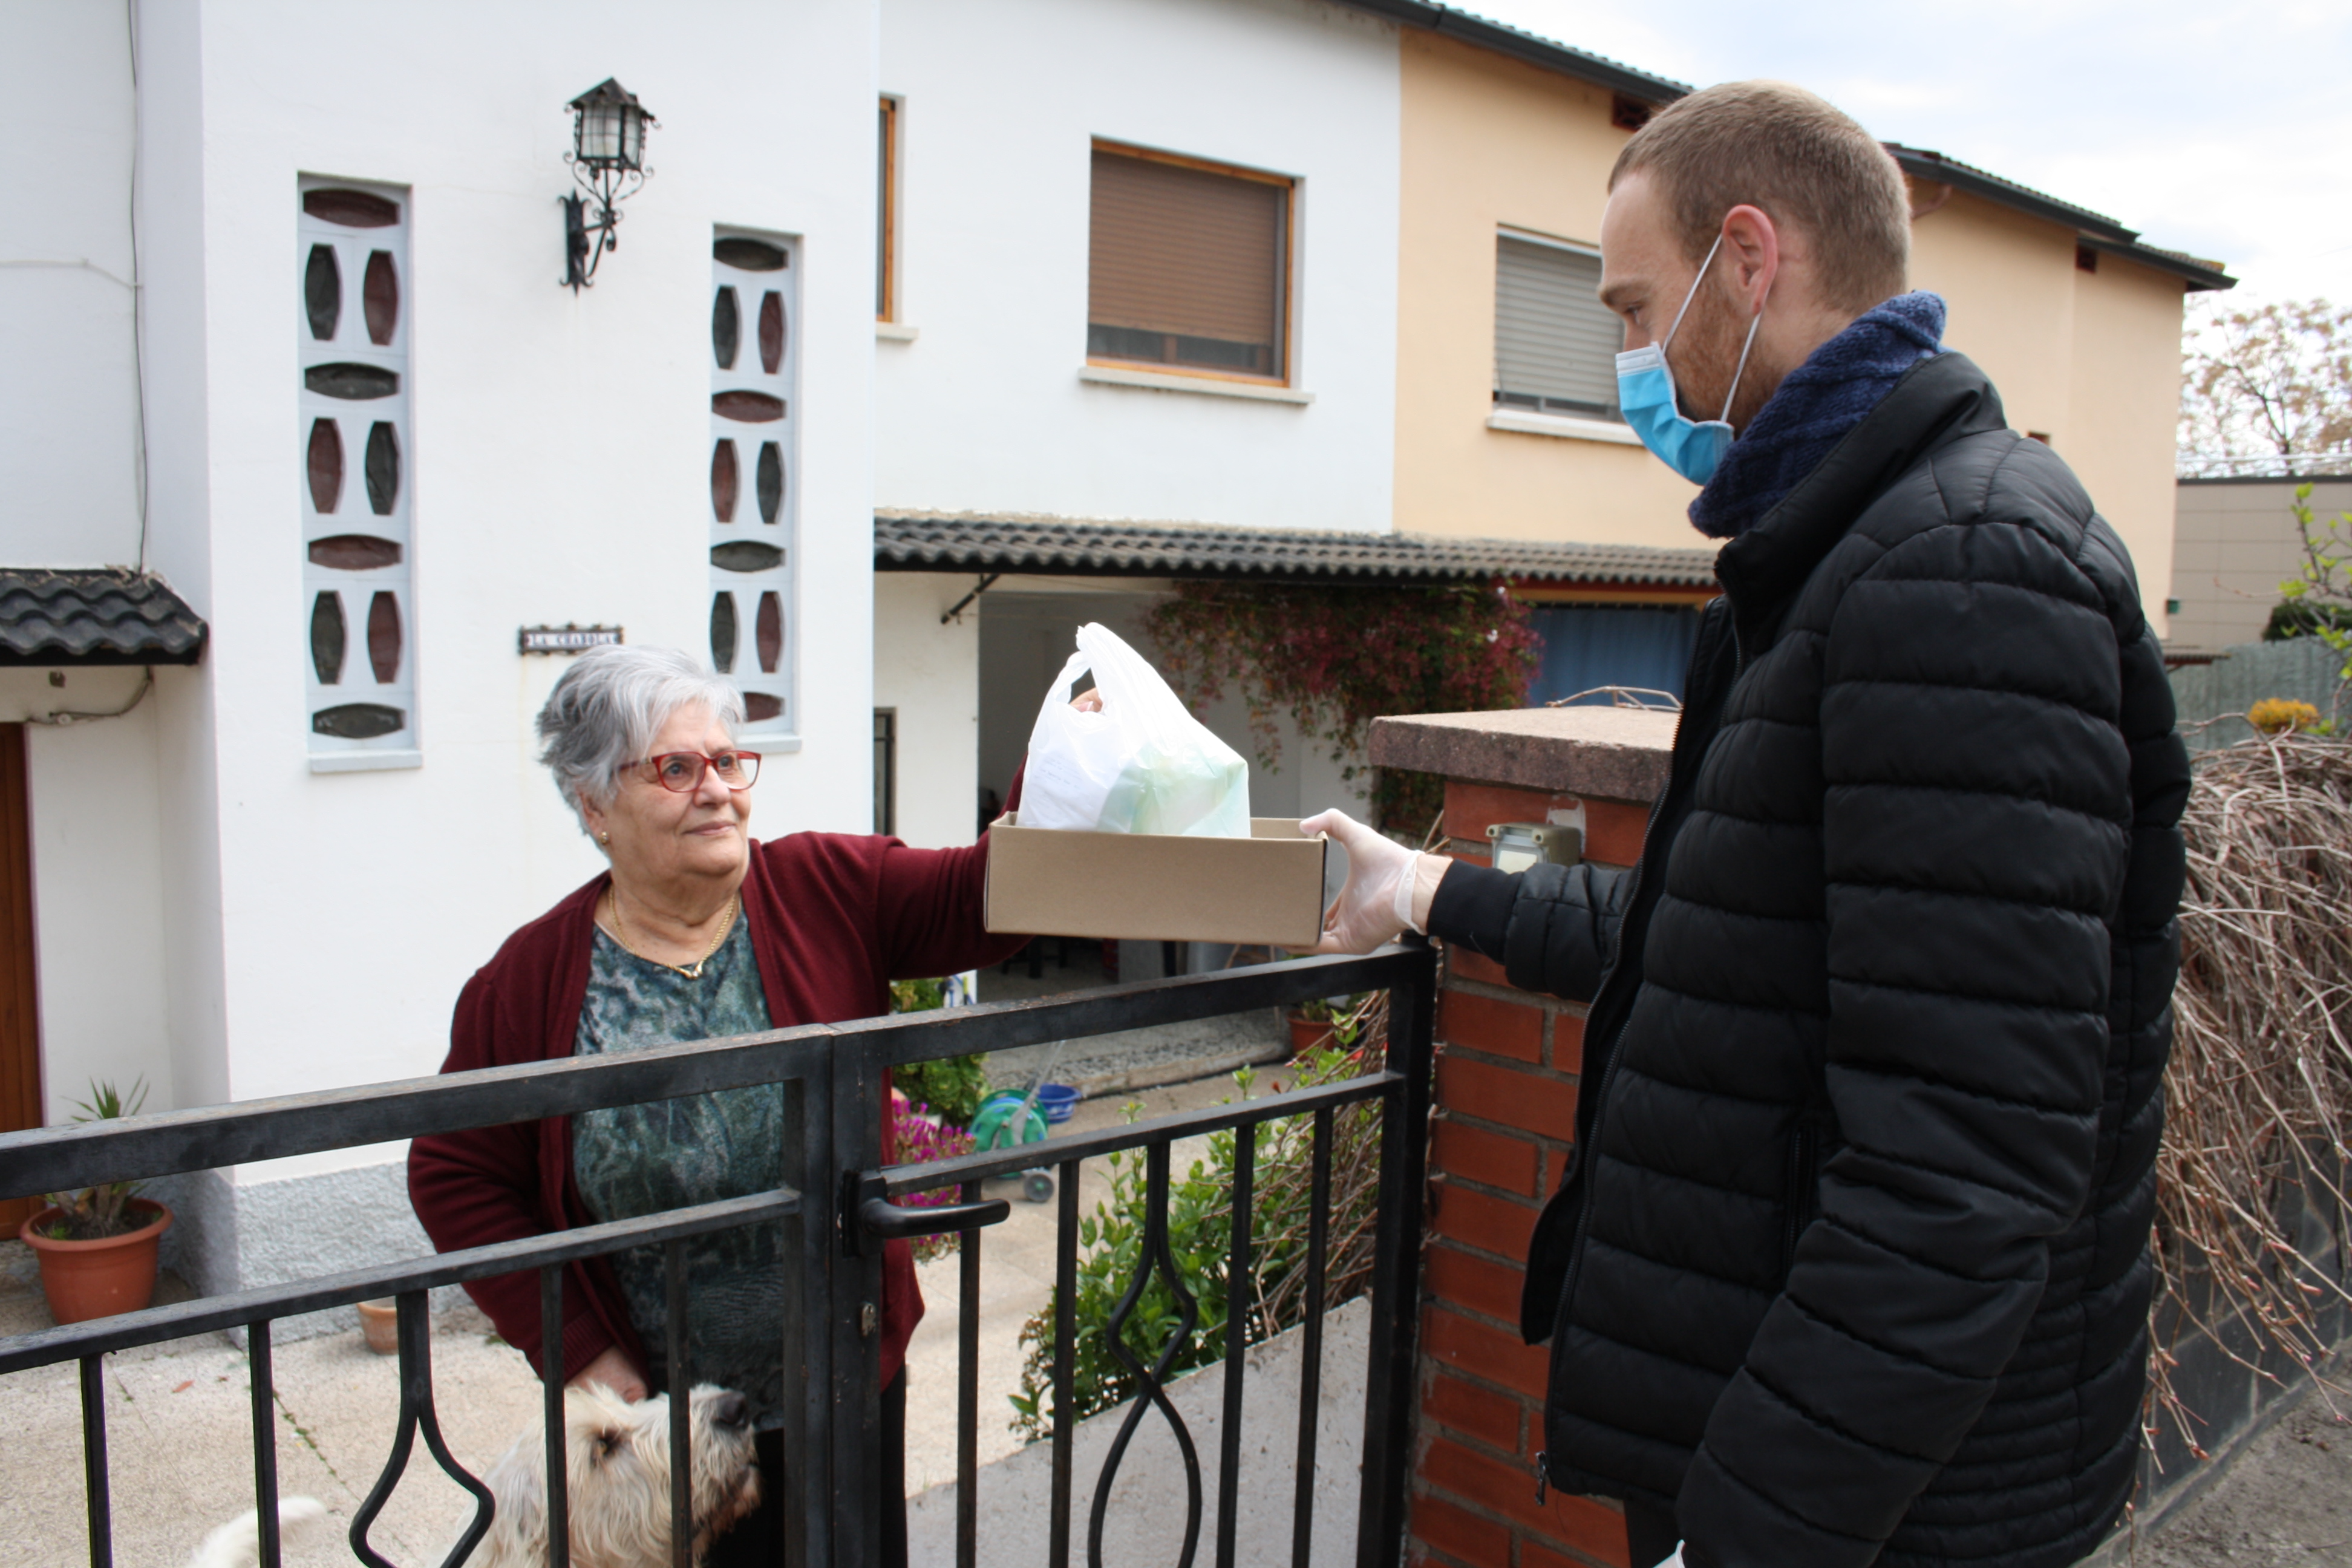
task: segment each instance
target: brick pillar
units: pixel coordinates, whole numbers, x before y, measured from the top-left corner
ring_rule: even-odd
[[[1437,1024],[1437,1076],[1431,1157],[1430,1230],[1424,1239],[1419,1426],[1408,1562],[1459,1568],[1629,1568],[1622,1517],[1611,1504],[1556,1493],[1536,1501],[1535,1455],[1540,1450],[1548,1349],[1523,1344],[1518,1325],[1524,1260],[1538,1212],[1559,1184],[1575,1125],[1585,1007],[1512,987],[1499,965],[1458,947],[1448,949]],[[1638,856],[1651,794],[1662,780],[1671,722],[1599,709],[1433,717],[1455,721],[1451,731],[1426,720],[1381,721],[1374,734],[1374,762],[1448,773],[1444,827],[1457,858],[1482,864],[1488,824],[1566,820],[1581,807],[1588,861],[1629,867]],[[1613,734],[1633,720],[1638,766],[1597,767],[1588,728]],[[1496,755],[1493,726],[1545,726],[1541,746],[1507,733],[1517,749]],[[1614,796],[1570,792],[1587,779],[1615,790]]]

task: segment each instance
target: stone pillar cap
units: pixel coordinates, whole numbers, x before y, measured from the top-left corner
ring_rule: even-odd
[[[1665,786],[1677,713],[1612,707],[1581,706],[1383,717],[1374,721],[1369,735],[1369,756],[1373,765],[1553,793],[1642,802],[1651,801]]]

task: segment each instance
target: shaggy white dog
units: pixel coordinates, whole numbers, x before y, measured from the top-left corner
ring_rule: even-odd
[[[259,1550],[257,1511],[251,1510],[210,1532],[191,1559],[189,1568],[258,1568]],[[318,1500],[304,1496],[281,1499],[278,1507],[281,1546],[290,1549],[324,1536],[328,1511]]]
[[[665,1395],[633,1404],[602,1387],[568,1388],[564,1401],[568,1513],[572,1568],[668,1568],[671,1539],[668,1402]],[[693,1559],[698,1563],[712,1541],[757,1507],[760,1498],[759,1474],[748,1402],[739,1394],[705,1384],[691,1394]],[[542,1429],[536,1424],[520,1435],[483,1477],[496,1501],[490,1531],[467,1561],[470,1568],[537,1568],[547,1561],[548,1512]],[[250,1511],[212,1531],[191,1561],[188,1568],[257,1568],[257,1515]],[[327,1510],[314,1500],[297,1497],[280,1502],[281,1537],[289,1547],[318,1532]]]
[[[666,1568],[670,1562],[671,1521],[668,1402],[666,1395],[631,1404],[599,1386],[565,1391],[567,1497],[572,1568]],[[689,1415],[692,1468],[693,1559],[698,1563],[715,1539],[757,1507],[761,1493],[749,1403],[739,1394],[704,1384],[692,1390]],[[540,1568],[547,1560],[545,1444],[536,1425],[520,1436],[484,1477],[498,1503],[490,1532],[468,1561],[469,1568]]]

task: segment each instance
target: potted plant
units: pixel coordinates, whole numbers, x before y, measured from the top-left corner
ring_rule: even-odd
[[[1352,1047],[1362,1026],[1362,995],[1349,995],[1342,997],[1308,999],[1287,1018],[1294,1056],[1332,1043],[1343,1048]]]
[[[157,1276],[159,1241],[173,1222],[172,1211],[157,1201],[135,1196],[139,1184],[125,1181],[93,1185],[77,1194],[49,1194],[49,1205],[25,1220],[18,1234],[38,1257],[44,1292],[55,1321],[65,1324],[143,1309],[152,1301]],[[118,1119],[135,1114],[145,1098],[144,1079],[135,1081],[129,1097],[119,1093],[111,1081],[93,1080],[90,1100],[79,1102],[76,1121]]]

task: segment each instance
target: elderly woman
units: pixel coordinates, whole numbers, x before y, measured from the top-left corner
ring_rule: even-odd
[[[1024,939],[989,935],[982,922],[987,839],[958,850],[916,850],[887,837],[801,832],[762,843],[746,835],[761,757],[735,742],[741,700],[730,684],[675,650],[615,646],[588,652],[558,681],[536,723],[558,790],[611,866],[511,937],[461,992],[444,1072],[598,1054],[885,1013],[890,979],[956,973],[1009,957]],[[413,1205],[436,1247],[449,1250],[774,1189],[790,1143],[778,1088],[764,1086],[415,1141],[408,1165]],[[709,1563],[772,1562],[782,1502],[780,1427],[787,1398],[777,1336],[784,1290],[774,1226],[730,1229],[688,1241],[690,1374],[747,1394],[767,1483],[763,1510],[721,1541]],[[573,1384],[594,1380],[635,1399],[667,1385],[661,1249],[646,1247],[568,1269],[562,1363]],[[886,1248],[881,1355],[885,1469],[903,1464],[904,1351],[923,1308],[905,1242]],[[500,1334],[539,1366],[542,1352],[536,1276],[522,1273],[467,1286]],[[902,1510],[884,1510],[891,1561],[904,1561]]]

